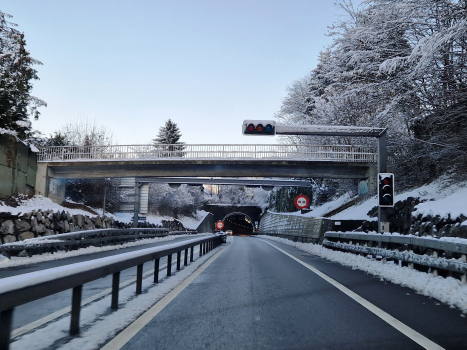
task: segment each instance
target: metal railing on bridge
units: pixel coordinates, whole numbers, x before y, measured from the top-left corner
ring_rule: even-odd
[[[200,144],[196,145],[184,144],[152,144],[148,145],[122,145],[100,146],[61,146],[41,147],[38,156],[38,161],[47,162],[59,161],[92,160],[164,160],[169,159],[173,160],[182,159],[250,159],[324,161],[361,162],[372,163],[377,162],[377,155],[375,147],[363,146],[337,145],[277,145],[217,144]]]

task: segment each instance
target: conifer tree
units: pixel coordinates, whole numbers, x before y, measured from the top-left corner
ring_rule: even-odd
[[[181,137],[182,136],[178,127],[176,123],[172,122],[170,118],[165,122],[165,126],[160,127],[157,137],[152,141],[156,144],[181,144],[179,141]]]
[[[37,72],[32,66],[41,63],[31,57],[25,48],[26,42],[24,38],[24,34],[15,29],[16,24],[7,21],[11,16],[0,11],[0,128],[15,131],[22,140],[31,135],[31,124],[29,118],[31,114],[36,120],[39,115],[37,108],[41,106],[46,106],[45,102],[30,95],[32,88],[32,80],[38,79]]]

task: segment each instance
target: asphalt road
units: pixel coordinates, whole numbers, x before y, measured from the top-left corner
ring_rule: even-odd
[[[453,309],[434,300],[417,294],[410,289],[384,282],[360,271],[356,271],[278,243],[269,242],[327,275],[390,315],[412,329],[413,333],[404,334],[309,269],[260,239],[245,237],[234,237],[234,241],[189,285],[126,343],[121,349],[384,349],[424,349],[412,339],[417,332],[435,343],[446,349],[467,349],[467,320],[459,310]]]

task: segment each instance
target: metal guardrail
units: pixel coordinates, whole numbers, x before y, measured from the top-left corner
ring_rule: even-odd
[[[33,238],[22,242],[17,242],[5,244],[0,246],[0,254],[10,258],[15,252],[26,251],[29,257],[34,254],[41,254],[45,252],[53,252],[63,250],[76,249],[91,246],[100,246],[112,244],[117,244],[146,238],[163,237],[170,234],[168,229],[164,228],[133,228],[129,229],[103,229],[80,231]],[[184,234],[185,231],[180,231],[172,234]]]
[[[330,232],[326,232],[323,245],[329,247],[341,250],[370,255],[379,256],[386,259],[395,260],[408,263],[409,267],[414,267],[414,264],[424,266],[433,269],[432,272],[437,276],[438,270],[445,270],[459,273],[462,281],[467,283],[467,244],[458,243],[420,237],[394,236],[377,234]]]
[[[183,144],[168,145],[164,144],[150,145],[122,145],[100,146],[61,146],[41,147],[37,157],[39,162],[87,160],[131,160],[146,159],[214,159],[276,159],[316,161],[334,161],[375,163],[377,159],[376,148],[367,146],[333,145],[257,145],[235,144],[218,145],[201,144],[197,145]]]
[[[159,277],[159,261],[161,257],[167,256],[167,277],[172,275],[172,254],[177,254],[177,270],[181,270],[181,254],[184,250],[184,266],[188,265],[188,253],[190,249],[190,262],[194,262],[194,246],[200,245],[200,257],[221,244],[226,235],[214,235],[210,236],[191,239],[187,241],[149,248],[141,250],[69,265],[65,269],[58,267],[1,279],[0,288],[0,350],[8,350],[10,339],[13,311],[15,307],[69,289],[73,289],[72,298],[70,335],[78,335],[80,328],[79,324],[83,284],[96,280],[111,274],[113,275],[112,288],[111,309],[118,309],[120,271],[137,266],[136,287],[136,294],[142,294],[143,264],[150,261],[154,261],[154,283],[158,283]]]

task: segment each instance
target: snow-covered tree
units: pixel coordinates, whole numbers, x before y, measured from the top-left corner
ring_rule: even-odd
[[[458,169],[461,174],[467,167],[467,158],[464,153],[467,148],[467,123],[464,118],[467,107],[467,8],[465,1],[451,0],[367,0],[355,9],[350,0],[338,0],[337,4],[349,15],[342,21],[332,26],[329,33],[333,38],[333,44],[320,54],[318,66],[307,76],[308,90],[303,90],[304,83],[295,82],[277,115],[278,119],[304,124],[349,125],[387,127],[390,159],[400,179],[423,182],[448,170]],[[321,142],[368,143],[365,139],[296,137],[287,139],[286,142],[305,143]]]
[[[15,24],[8,21],[12,16],[0,11],[0,128],[14,131],[22,139],[26,139],[31,133],[31,123],[29,119],[30,114],[36,119],[40,116],[37,108],[41,106],[46,106],[45,102],[31,95],[32,85],[32,81],[39,79],[36,70],[31,67],[35,64],[43,64],[37,60],[33,59],[25,48],[26,44],[24,34],[18,31]]]
[[[180,141],[181,135],[182,136],[180,131],[178,125],[169,119],[165,122],[165,125],[160,127],[157,137],[152,141],[156,144],[180,144],[179,139]]]

